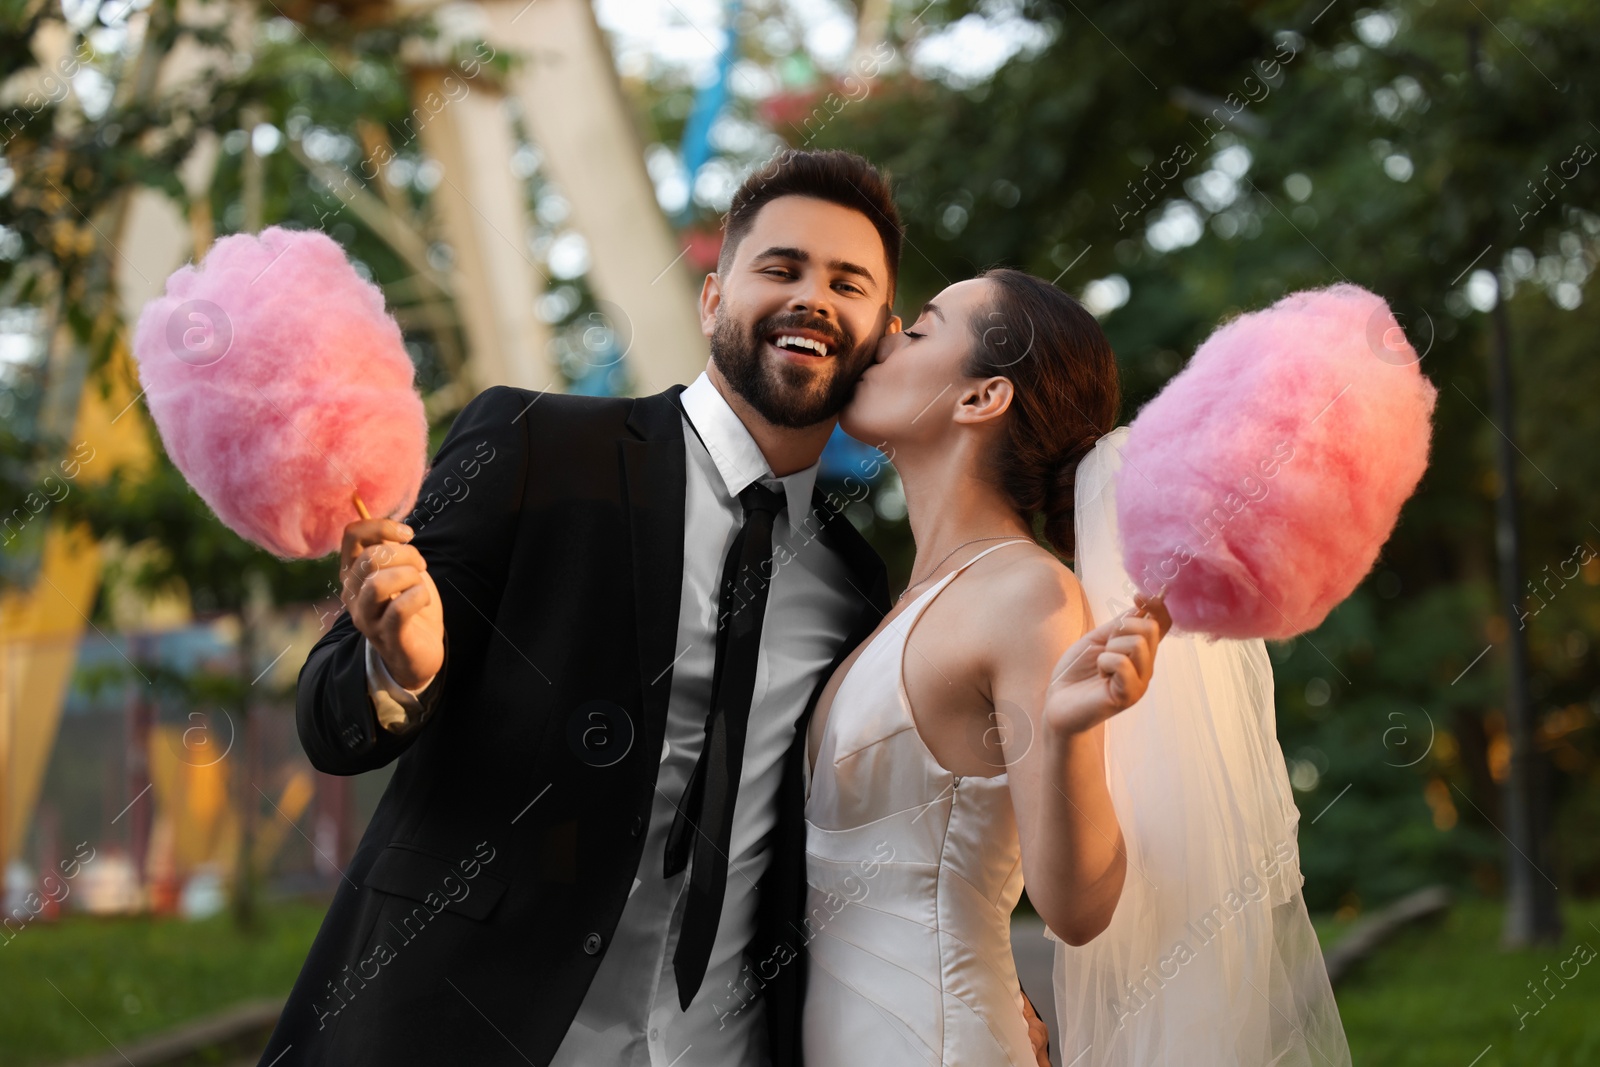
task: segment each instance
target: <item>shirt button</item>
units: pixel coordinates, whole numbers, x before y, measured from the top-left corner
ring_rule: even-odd
[[[583,943],[583,947],[585,952],[590,955],[595,955],[600,951],[603,941],[602,937],[597,933],[592,932],[586,936]]]
[[[642,833],[643,825],[643,817],[636,816],[631,828],[631,835],[636,838]]]
[[[658,1028],[652,1027],[649,1032],[649,1038],[652,1042],[658,1040],[659,1034]]]

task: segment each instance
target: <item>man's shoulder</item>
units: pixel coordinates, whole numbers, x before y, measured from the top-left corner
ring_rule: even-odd
[[[810,510],[799,522],[798,535],[802,548],[814,542],[835,556],[846,569],[853,594],[864,597],[884,612],[888,611],[887,574],[885,561],[845,511],[851,500],[819,485],[814,487]]]
[[[599,396],[530,389],[508,385],[494,385],[485,389],[469,402],[462,415],[475,410],[492,411],[495,417],[504,417],[514,423],[523,423],[530,434],[585,432],[623,434],[641,412],[659,413],[673,410],[672,394],[683,387],[674,386],[662,392],[641,397],[621,396]]]
[[[488,386],[469,402],[468,407],[481,406],[492,407],[498,411],[512,410],[518,418],[537,413],[538,418],[554,417],[603,419],[608,416],[615,417],[619,410],[623,419],[635,399],[630,397],[593,396],[560,392],[552,390],[537,390],[504,384]]]

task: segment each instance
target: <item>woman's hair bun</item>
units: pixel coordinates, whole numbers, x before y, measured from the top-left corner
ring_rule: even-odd
[[[1071,558],[1074,550],[1074,484],[1078,465],[1102,435],[1115,428],[1120,404],[1120,378],[1113,350],[1095,318],[1077,300],[1050,283],[1020,271],[1000,267],[978,275],[994,285],[994,296],[986,313],[973,317],[974,349],[964,369],[969,378],[1001,376],[1012,380],[1014,395],[1005,432],[992,459],[994,473],[1018,510],[1028,517],[1043,517],[1043,538],[1061,556]]]

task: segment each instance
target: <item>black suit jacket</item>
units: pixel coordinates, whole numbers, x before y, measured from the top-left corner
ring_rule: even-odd
[[[445,668],[421,697],[432,715],[420,729],[401,737],[380,728],[368,695],[361,636],[344,613],[310,652],[298,680],[297,723],[304,750],[318,770],[348,776],[396,762],[394,774],[347,869],[261,1062],[303,1065],[546,1064],[559,1046],[606,951],[640,864],[664,735],[682,581],[686,456],[675,387],[648,398],[593,398],[493,387],[466,405],[437,453],[410,521],[442,600],[447,637]],[[827,672],[819,675],[783,766],[771,864],[760,884],[756,935],[746,950],[747,982],[762,991],[774,1067],[800,1064],[800,1005],[805,985],[803,763],[806,724],[827,677],[889,610],[883,562],[819,490],[812,497],[817,535],[847,563],[861,610]]]

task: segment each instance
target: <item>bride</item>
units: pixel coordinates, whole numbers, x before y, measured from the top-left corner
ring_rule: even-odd
[[[875,632],[840,665],[821,693],[808,733],[805,1061],[813,1067],[1034,1064],[1010,946],[1010,917],[1024,886],[1056,945],[1057,1027],[1065,1064],[1348,1064],[1348,1054],[1299,889],[1293,806],[1272,727],[1270,671],[1259,642],[1202,642],[1175,633],[1161,600],[1137,593],[1118,563],[1110,475],[1118,465],[1120,385],[1114,356],[1094,317],[1052,284],[1014,270],[994,270],[945,288],[903,332],[887,334],[840,421],[847,433],[884,451],[900,473],[917,550],[908,588]],[[1174,748],[1185,737],[1193,760]]]

